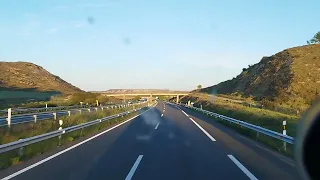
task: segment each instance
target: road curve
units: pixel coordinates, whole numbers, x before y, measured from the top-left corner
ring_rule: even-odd
[[[298,175],[293,161],[267,149],[263,145],[238,135],[236,132],[217,123],[205,116],[182,107],[178,108],[172,105],[160,102],[156,107],[133,119],[124,123],[109,131],[100,135],[45,162],[36,166],[32,163],[26,163],[0,172],[1,179],[13,174],[12,179],[31,180],[39,179],[54,180],[58,179],[62,180],[103,179],[175,179],[244,179],[298,179]],[[21,173],[14,173],[27,167],[29,169]]]

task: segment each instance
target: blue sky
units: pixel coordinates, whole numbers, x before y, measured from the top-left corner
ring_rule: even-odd
[[[192,90],[199,84],[206,86],[212,85],[229,79],[239,74],[243,67],[259,62],[263,56],[269,56],[290,47],[304,45],[320,28],[319,20],[320,14],[320,1],[316,0],[225,0],[221,1],[209,0],[121,0],[95,1],[73,0],[69,1],[61,0],[0,0],[0,61],[28,61],[42,66],[50,72],[85,90],[104,90],[112,88],[162,88],[180,90]],[[88,18],[94,20],[90,24]]]

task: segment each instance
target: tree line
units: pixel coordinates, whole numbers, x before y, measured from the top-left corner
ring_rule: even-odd
[[[307,40],[307,44],[320,44],[320,31],[316,33],[313,37],[313,38],[308,41]]]

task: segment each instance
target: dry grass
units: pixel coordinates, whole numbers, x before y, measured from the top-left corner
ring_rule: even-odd
[[[292,48],[283,51],[269,57],[263,57],[259,63],[253,65],[248,68],[244,68],[241,74],[231,80],[220,83],[217,85],[202,89],[201,91],[210,94],[221,94],[234,96],[237,99],[252,97],[257,101],[266,100],[273,102],[275,106],[280,106],[286,108],[293,108],[301,112],[305,111],[316,97],[320,95],[320,44],[313,44],[315,45],[310,45]]]
[[[287,134],[290,136],[296,136],[296,131],[297,121],[299,120],[299,116],[294,116],[283,114],[276,112],[262,109],[252,108],[238,104],[230,103],[222,101],[218,99],[212,99],[208,96],[202,95],[195,96],[186,96],[180,100],[182,103],[186,103],[188,101],[195,102],[194,106],[199,107],[202,105],[203,109],[230,117],[263,127],[277,132],[282,133],[283,128],[282,123],[283,119],[287,121]],[[218,118],[214,118],[210,116],[212,119],[217,121],[236,130],[238,132],[253,139],[257,140],[282,153],[289,156],[293,156],[293,146],[288,144],[286,151],[283,147],[283,142],[267,136],[260,134],[257,137],[257,133],[248,129],[235,124],[232,124]]]
[[[22,149],[18,149],[10,151],[0,154],[0,169],[4,169],[16,164],[20,163],[35,156],[51,150],[65,144],[69,143],[78,139],[82,137],[88,136],[98,132],[112,125],[123,121],[138,114],[138,111],[125,116],[109,120],[99,124],[90,126],[86,128],[69,133],[62,135],[61,139],[60,141],[58,137],[49,139],[44,141],[27,146]],[[35,127],[30,124],[25,128],[16,126],[9,135],[4,138],[2,138],[2,142],[9,142],[14,141],[22,137],[28,137],[48,132],[51,130],[56,130],[58,127],[57,123],[47,121],[47,126],[39,128],[42,130],[36,130],[36,128],[29,128],[31,127]],[[90,114],[82,115],[79,114],[75,116],[67,117],[64,118],[65,123],[62,127],[66,127],[96,119],[100,118],[114,114],[118,113],[122,110],[113,110],[111,111],[107,111],[94,113]],[[126,109],[122,109],[123,112]],[[25,130],[25,133],[21,132]],[[143,109],[146,110],[146,108]]]
[[[299,118],[298,116],[292,115],[283,114],[281,113],[268,110],[250,107],[244,106],[240,104],[236,104],[223,101],[219,101],[218,99],[212,99],[203,95],[201,96],[186,96],[180,100],[185,103],[190,100],[196,104],[193,106],[200,107],[201,104],[204,109],[220,114],[228,116],[237,119],[253,124],[261,126],[281,133],[283,128],[282,123],[284,120],[287,121],[287,134],[291,136],[295,136],[296,132],[296,125]]]

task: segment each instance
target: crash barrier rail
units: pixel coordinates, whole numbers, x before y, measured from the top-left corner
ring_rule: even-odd
[[[72,112],[78,112],[80,113],[85,112],[98,111],[98,109],[107,109],[112,108],[110,109],[117,108],[122,108],[141,104],[142,102],[138,103],[132,104],[124,104],[114,105],[104,106],[85,108],[73,109],[67,110],[63,110],[54,112],[34,113],[19,115],[11,116],[11,112],[9,112],[7,117],[0,118],[0,126],[6,126],[10,127],[11,125],[25,123],[34,121],[35,123],[39,120],[52,119],[57,119],[58,116],[68,115],[70,116]]]
[[[277,132],[264,128],[260,126],[255,125],[239,120],[222,115],[212,112],[199,108],[191,106],[184,104],[180,104],[178,105],[182,106],[199,111],[211,116],[213,116],[216,118],[217,118],[239,125],[243,127],[245,127],[258,133],[264,134],[264,135],[272,137],[279,140],[290,144],[294,144],[295,139],[293,137],[286,135],[284,134],[286,133],[280,134],[282,133]],[[285,133],[285,130],[284,131]]]
[[[29,138],[21,139],[20,140],[1,145],[0,146],[0,153],[6,152],[12,150],[24,147],[28,145],[36,143],[51,138],[60,136],[66,133],[67,133],[78,130],[83,128],[101,123],[105,121],[129,114],[138,111],[142,109],[143,108],[139,108],[124,112],[114,115],[99,119],[73,126],[64,128],[59,128],[59,130],[35,136]]]

